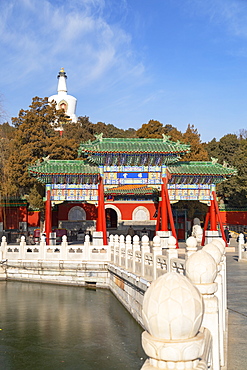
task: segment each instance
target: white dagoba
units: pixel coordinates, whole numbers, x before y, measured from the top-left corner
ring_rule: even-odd
[[[67,95],[67,88],[66,81],[67,77],[66,73],[62,67],[57,77],[58,79],[58,83],[57,94],[55,95],[50,96],[48,99],[49,102],[55,101],[56,103],[56,108],[59,109],[64,109],[64,110],[66,114],[72,122],[77,122],[76,109],[77,99],[71,95]]]

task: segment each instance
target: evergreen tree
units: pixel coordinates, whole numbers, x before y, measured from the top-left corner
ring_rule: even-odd
[[[94,134],[94,126],[92,122],[90,122],[89,117],[84,116],[82,117],[78,117],[78,119],[76,123],[72,122],[68,122],[64,127],[63,136],[64,137],[70,140],[74,140],[76,142],[77,146],[79,146],[81,142],[85,142],[89,140],[93,140],[95,139]]]
[[[54,103],[49,105],[47,97],[43,99],[36,97],[33,100],[29,110],[21,110],[18,117],[11,119],[16,128],[14,137],[10,144],[10,155],[6,165],[6,171],[9,173],[8,184],[9,195],[21,197],[28,194],[35,185],[40,197],[42,197],[43,188],[37,185],[37,180],[31,177],[28,171],[29,165],[48,156],[52,159],[74,159],[77,155],[77,151],[73,149],[74,141],[62,138],[55,129],[61,126],[67,120],[62,110],[57,111]]]
[[[166,133],[165,132],[163,124],[156,120],[150,120],[147,124],[143,124],[141,128],[136,131],[136,136],[139,138],[162,138],[162,134]]]
[[[207,161],[208,159],[208,153],[201,141],[200,136],[197,129],[192,125],[189,124],[186,131],[183,135],[182,142],[183,142],[190,145],[190,152],[184,156],[183,156],[182,160],[185,161]]]
[[[226,205],[236,208],[247,207],[247,140],[234,134],[227,134],[218,141],[214,139],[206,145],[210,157],[218,158],[218,163],[230,166],[236,168],[239,173],[226,181],[222,183],[217,186],[217,193],[219,197],[221,197]]]

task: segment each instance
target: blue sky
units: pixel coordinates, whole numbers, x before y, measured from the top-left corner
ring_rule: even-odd
[[[246,129],[247,117],[247,1],[242,0],[67,0],[0,0],[0,31],[1,77],[0,84],[1,104],[10,122],[10,117],[17,116],[20,109],[28,109],[34,96],[44,97],[55,94],[57,89],[57,75],[61,67],[64,67],[68,77],[67,81],[68,93],[77,97],[77,116],[88,116],[93,123],[100,121],[126,129],[130,127],[138,128],[151,119],[156,119],[165,124],[169,122],[184,133],[189,123],[194,124],[201,135],[202,141],[210,141],[214,136],[218,139],[228,133],[238,133],[240,129]]]

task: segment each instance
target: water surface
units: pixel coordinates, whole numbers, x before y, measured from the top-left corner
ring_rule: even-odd
[[[145,356],[141,346],[141,334],[143,330],[135,321],[109,290],[102,289],[92,290],[81,287],[62,286],[43,284],[12,282],[0,282],[0,368],[9,370],[48,369],[83,369],[87,370],[96,369],[127,369],[132,370],[140,369],[144,361]]]

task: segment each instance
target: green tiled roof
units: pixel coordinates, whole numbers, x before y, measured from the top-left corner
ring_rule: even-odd
[[[6,200],[1,200],[0,202],[0,206],[3,207],[23,207],[27,206],[28,203],[27,200],[23,199],[10,199]]]
[[[101,137],[96,140],[92,142],[82,143],[79,149],[79,155],[82,153],[97,153],[101,154],[106,153],[130,153],[128,154],[137,153],[139,154],[144,153],[160,153],[158,154],[167,153],[178,153],[186,153],[190,151],[190,146],[186,144],[182,144],[178,142],[173,142],[167,139],[155,139],[133,138],[103,138]]]
[[[99,174],[99,170],[98,166],[95,166],[91,164],[85,163],[85,161],[77,160],[48,160],[48,161],[41,162],[43,163],[33,165],[29,167],[29,172],[33,174],[88,174]]]
[[[134,186],[128,185],[130,186],[121,186],[109,189],[108,188],[105,192],[105,195],[141,195],[154,194],[158,192],[158,190],[154,188],[146,186]]]
[[[217,163],[207,162],[184,162],[180,161],[170,165],[168,167],[169,172],[173,175],[194,175],[201,176],[199,175],[206,176],[219,176],[228,177],[232,175],[237,174],[237,170],[233,168],[223,166],[223,165]]]
[[[55,183],[76,183],[80,184],[85,183],[97,183],[98,181],[99,170],[98,166],[93,165],[81,160],[48,160],[41,163],[37,163],[29,167],[29,171],[32,175],[36,177],[38,181],[48,184]]]

